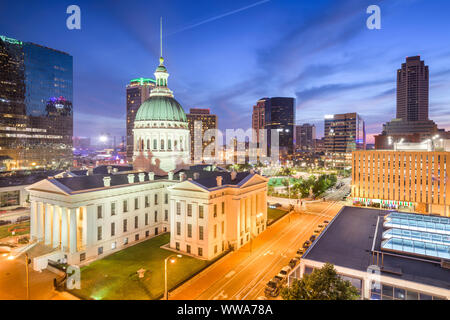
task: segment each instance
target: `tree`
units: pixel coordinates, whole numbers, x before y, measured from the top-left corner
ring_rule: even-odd
[[[290,287],[283,289],[281,295],[284,300],[355,300],[359,298],[358,290],[348,281],[345,281],[340,277],[332,264],[326,263],[322,268],[316,269],[310,274],[305,274],[302,279],[298,280],[295,279]]]

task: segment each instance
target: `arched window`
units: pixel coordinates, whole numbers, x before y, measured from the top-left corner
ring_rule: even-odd
[[[139,141],[141,142],[140,151],[143,151],[144,149],[144,140],[142,139]]]
[[[150,139],[147,139],[147,150],[150,150]]]
[[[161,145],[160,149],[163,150],[165,149],[164,140],[165,139],[161,139]]]
[[[178,144],[177,146],[178,142],[177,140],[174,140],[174,149],[177,150],[178,150]]]
[[[184,138],[180,137],[180,150],[183,151],[184,151],[183,144],[183,139]]]
[[[171,150],[172,148],[172,142],[170,138],[168,141],[168,150]]]
[[[157,141],[155,138],[153,141],[153,150],[157,150]]]

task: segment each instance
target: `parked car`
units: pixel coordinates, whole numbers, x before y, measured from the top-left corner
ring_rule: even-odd
[[[328,220],[324,220],[323,223],[325,224],[329,224],[329,221]]]
[[[289,266],[291,269],[295,267],[299,261],[299,258],[295,257],[294,258],[290,260],[289,265]]]
[[[301,248],[297,250],[296,254],[299,255],[303,255],[305,251],[305,249],[303,248]]]
[[[7,220],[0,220],[0,225],[7,225],[13,223],[11,221]]]
[[[292,268],[289,266],[285,266],[285,268],[284,266],[276,277],[281,278],[282,280],[282,282],[284,282],[288,279],[287,278],[289,272]]]
[[[265,288],[264,293],[266,297],[277,297],[279,294],[281,290],[281,283],[279,279],[275,277],[267,283]]]
[[[317,226],[319,227],[317,228],[323,229],[325,226],[323,224],[321,224]]]
[[[312,235],[310,238],[310,241],[313,242],[316,240],[316,235]]]
[[[314,230],[315,235],[316,234],[318,234],[322,231],[318,229]]]
[[[305,241],[303,245],[303,248],[306,249],[311,245],[311,242],[309,241]]]
[[[19,222],[29,221],[30,219],[30,217],[28,216],[22,216],[18,218],[17,218],[16,222],[20,223]]]

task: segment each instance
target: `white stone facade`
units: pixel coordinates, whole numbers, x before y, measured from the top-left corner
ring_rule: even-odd
[[[173,121],[136,121],[134,131],[134,151],[133,164],[136,169],[159,174],[163,174],[181,169],[188,168],[190,163],[190,132],[186,123]]]
[[[205,188],[196,184],[195,181],[185,181],[169,188],[171,192],[170,208],[171,212],[171,236],[170,247],[189,254],[209,260],[218,256],[227,249],[237,249],[246,244],[266,229],[267,221],[267,179],[259,175],[255,175],[243,185],[229,185],[211,188]]]
[[[146,172],[135,174],[128,174],[129,184],[110,186],[110,176],[103,177],[104,187],[71,192],[56,179],[43,180],[29,187],[31,206],[31,239],[52,247],[65,253],[68,263],[75,264],[86,263],[106,256],[140,241],[165,232],[171,232],[170,248],[204,259],[213,259],[229,248],[238,248],[245,244],[265,230],[267,221],[266,195],[267,191],[267,179],[259,175],[251,174],[241,183],[206,188],[193,180],[173,180],[173,175],[161,180],[154,180],[151,172],[146,182],[144,178]],[[80,178],[92,179],[90,176]]]
[[[66,194],[57,192],[49,180],[43,180],[29,188],[31,196],[31,239],[40,241],[49,246],[60,249],[67,254],[68,263],[77,264],[103,257],[106,255],[122,249],[138,241],[169,231],[169,195],[166,188],[175,182],[168,181],[155,181],[89,191],[76,194]],[[137,200],[137,209],[134,205]]]

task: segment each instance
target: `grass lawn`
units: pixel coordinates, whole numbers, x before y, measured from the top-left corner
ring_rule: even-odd
[[[28,234],[30,231],[30,223],[29,221],[17,224],[12,224],[8,225],[0,226],[0,239],[6,238],[7,237],[12,236],[11,230],[12,231],[16,231],[15,235],[19,235]]]
[[[267,217],[268,221],[273,220],[275,220],[281,217],[287,213],[287,211],[285,210],[269,208],[268,206],[267,211]]]
[[[73,293],[82,298],[87,299],[120,300],[134,300],[157,299],[164,293],[164,258],[175,253],[159,248],[170,241],[170,234],[164,234],[159,236],[135,245],[111,255],[103,259],[93,262],[89,265],[81,268],[81,290],[73,290]],[[208,261],[201,260],[186,256],[179,259],[173,264],[168,261],[168,288],[170,289],[204,267],[208,265]],[[136,271],[142,268],[147,270],[143,279],[139,279]]]

